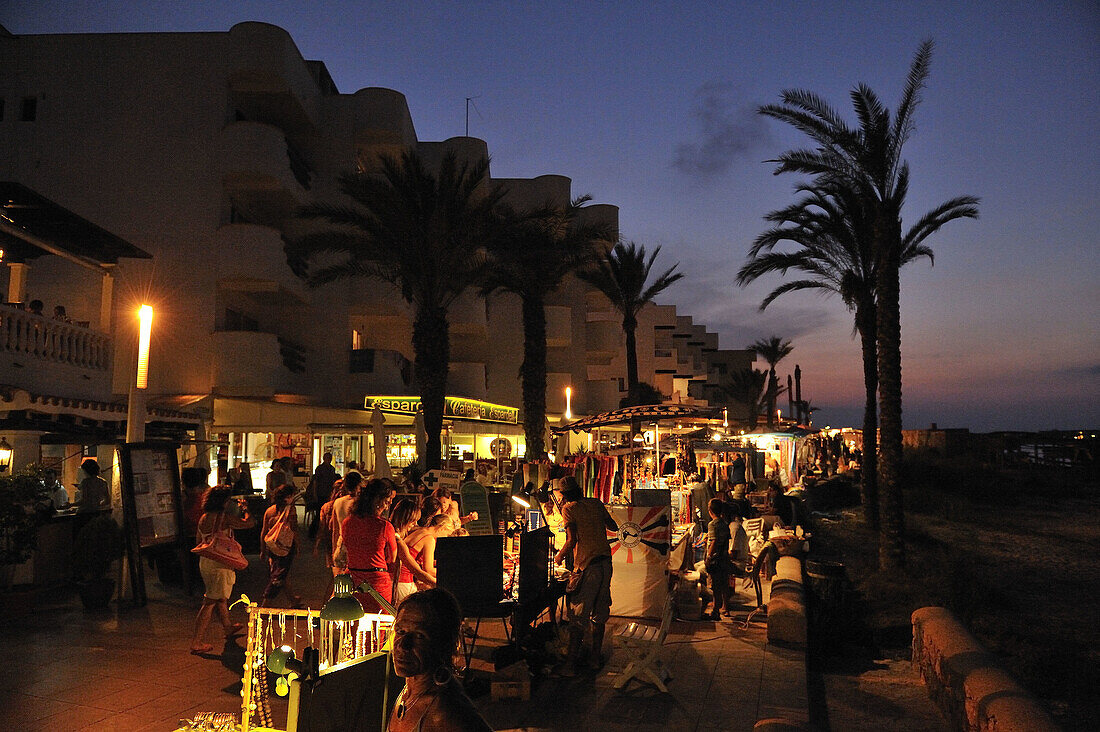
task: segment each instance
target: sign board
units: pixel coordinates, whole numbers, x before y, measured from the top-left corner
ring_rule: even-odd
[[[119,448],[122,505],[124,518],[125,548],[129,566],[129,576],[135,604],[146,605],[142,549],[160,545],[173,545],[178,549],[182,548],[183,534],[182,498],[176,445],[163,443],[126,443]]]
[[[519,408],[512,407],[460,397],[446,396],[444,400],[443,416],[447,418],[504,423],[509,424],[518,424]],[[370,411],[376,408],[383,413],[413,416],[422,411],[421,397],[417,396],[365,396],[364,401],[364,409]]]
[[[497,534],[493,524],[487,489],[475,481],[470,481],[463,484],[459,491],[461,498],[461,507],[464,514],[478,512],[478,518],[465,524],[464,527],[472,536]]]
[[[449,470],[430,470],[423,475],[422,481],[429,489],[434,490],[441,487],[446,488],[453,492],[458,492],[462,477],[462,472]]]
[[[174,445],[148,445],[126,444],[122,452],[121,471],[124,501],[128,498],[131,502],[140,548],[176,542],[181,535],[181,503],[179,473]]]

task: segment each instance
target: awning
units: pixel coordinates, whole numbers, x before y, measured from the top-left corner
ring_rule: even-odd
[[[575,432],[588,431],[597,427],[625,424],[638,421],[652,421],[700,418],[712,418],[709,412],[693,406],[675,405],[638,405],[580,419],[566,425],[551,428],[557,433],[570,430]]]
[[[4,262],[23,262],[43,255],[54,254],[93,267],[116,264],[120,258],[133,258],[150,259],[152,255],[19,183],[11,182],[0,182],[0,246],[4,251]]]

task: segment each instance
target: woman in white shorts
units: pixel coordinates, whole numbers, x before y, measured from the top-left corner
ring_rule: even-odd
[[[215,610],[228,638],[237,634],[243,629],[242,623],[230,623],[227,603],[235,583],[236,572],[222,564],[206,557],[199,557],[199,569],[205,588],[202,605],[197,615],[194,634],[191,644],[191,653],[196,654],[210,653],[214,647],[205,641],[206,633]],[[254,523],[243,502],[229,502],[231,488],[225,484],[208,489],[203,500],[203,513],[197,525],[196,545],[205,542],[213,532],[225,528],[232,535],[232,530],[250,528]]]

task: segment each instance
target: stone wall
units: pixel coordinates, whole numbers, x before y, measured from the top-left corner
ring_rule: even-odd
[[[931,697],[955,729],[979,732],[1044,732],[1058,730],[1057,726],[1032,696],[1009,676],[996,656],[986,651],[948,609],[940,607],[923,607],[912,614],[913,637],[912,660],[917,667]]]

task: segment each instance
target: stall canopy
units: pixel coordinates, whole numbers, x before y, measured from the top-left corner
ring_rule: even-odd
[[[708,412],[693,406],[677,405],[640,405],[620,409],[580,419],[568,424],[553,428],[555,432],[562,432],[571,430],[575,432],[587,431],[599,427],[614,425],[626,424],[637,421],[650,421],[676,419],[707,418],[711,416]]]

